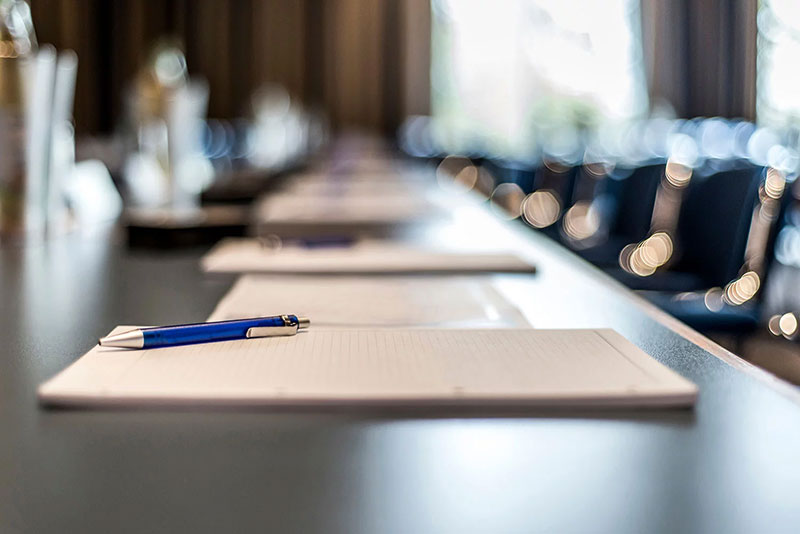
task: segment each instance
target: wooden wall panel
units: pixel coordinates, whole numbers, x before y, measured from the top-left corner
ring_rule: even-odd
[[[401,59],[403,67],[402,78],[399,82],[403,93],[401,115],[430,114],[431,20],[429,0],[407,0],[400,5],[400,17],[403,25],[399,32],[402,40]]]
[[[326,32],[328,36],[325,58],[327,88],[325,102],[328,108],[334,111],[332,118],[335,123],[350,127],[363,126],[373,129],[381,129],[381,106],[380,91],[382,82],[381,55],[381,19],[387,3],[368,0],[339,0],[327,4],[329,11]]]
[[[193,16],[189,21],[187,40],[187,62],[191,73],[202,74],[208,81],[211,93],[208,114],[213,117],[233,116],[238,114],[237,103],[233,102],[231,90],[234,83],[247,83],[243,80],[231,80],[231,66],[230,57],[232,53],[230,46],[231,18],[231,0],[195,0],[192,7]]]
[[[281,83],[294,97],[302,99],[306,93],[305,78],[306,38],[316,38],[306,32],[306,2],[300,0],[293,2],[282,0],[263,0],[253,2],[251,26],[253,36],[250,54],[253,79],[253,85],[257,86],[264,83]]]

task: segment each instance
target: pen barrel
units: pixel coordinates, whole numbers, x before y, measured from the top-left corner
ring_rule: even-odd
[[[142,329],[143,339],[143,348],[153,348],[242,339],[246,338],[249,330],[255,328],[283,327],[287,325],[282,316],[264,318],[181,325],[146,329]],[[295,315],[287,315],[288,319],[296,324],[298,320]]]

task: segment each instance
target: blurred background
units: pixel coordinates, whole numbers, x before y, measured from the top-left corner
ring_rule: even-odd
[[[800,164],[800,4],[792,0],[381,0],[29,0],[0,0],[0,92],[5,148],[0,175],[6,200],[0,199],[6,242],[52,236],[83,226],[121,219],[130,243],[171,247],[196,240],[174,231],[202,227],[205,240],[246,231],[237,208],[268,188],[272,178],[306,165],[338,136],[353,131],[386,139],[402,156],[437,169],[437,177],[483,197],[498,213],[556,241],[675,316],[752,361],[800,384],[798,316],[800,303],[800,191],[795,180]],[[14,145],[27,154],[25,163],[13,159]]]
[[[124,87],[144,64],[156,40],[167,36],[182,44],[190,72],[208,79],[210,89],[209,116],[228,119],[245,114],[251,92],[265,82],[279,83],[304,104],[323,107],[334,125],[357,125],[391,134],[406,115],[428,112],[432,104],[437,114],[463,129],[471,123],[492,129],[487,134],[518,138],[518,146],[531,141],[529,122],[563,115],[563,107],[571,112],[573,121],[622,120],[647,116],[651,108],[667,104],[679,116],[723,116],[756,119],[757,84],[759,113],[783,123],[774,113],[793,109],[775,85],[792,82],[781,62],[791,57],[794,2],[777,0],[760,2],[621,0],[595,2],[528,0],[504,0],[487,5],[481,1],[367,0],[115,0],[30,0],[39,41],[78,52],[82,71],[76,89],[75,122],[78,134],[110,133],[122,117]],[[491,114],[484,101],[494,97]]]
[[[210,91],[208,110],[209,117],[231,119],[250,113],[250,96],[265,83],[278,83],[305,106],[322,108],[334,126],[359,126],[392,136],[405,115],[428,112],[430,4],[423,0],[393,0],[376,2],[367,0],[154,0],[107,1],[99,0],[31,0],[30,5],[40,42],[75,50],[81,59],[81,74],[76,87],[75,114],[76,133],[92,135],[112,133],[124,116],[124,89],[146,63],[155,43],[166,37],[179,44],[185,53],[189,73],[207,79]]]

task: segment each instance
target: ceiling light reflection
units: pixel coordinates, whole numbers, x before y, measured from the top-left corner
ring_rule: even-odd
[[[474,188],[478,180],[478,170],[468,158],[460,156],[453,156],[451,155],[444,158],[437,168],[436,173],[437,182],[442,189],[459,192],[468,192]]]
[[[768,328],[771,334],[775,336],[780,336],[781,334],[780,323],[781,315],[773,315],[768,322]]]
[[[521,209],[524,220],[533,227],[540,228],[545,228],[555,223],[558,219],[561,209],[560,202],[553,192],[546,190],[540,190],[530,194],[523,200]]]
[[[693,172],[691,167],[670,159],[666,164],[665,173],[666,181],[672,186],[678,189],[683,189],[689,184]]]
[[[784,313],[778,321],[778,325],[780,332],[784,337],[789,338],[793,337],[797,333],[798,327],[798,322],[797,318],[794,314],[790,313]]]
[[[674,251],[673,239],[665,232],[657,232],[638,244],[630,244],[623,248],[620,254],[619,261],[620,266],[627,272],[643,277],[649,276],[655,273],[658,268],[666,264],[671,258]]]
[[[769,168],[766,177],[764,184],[764,192],[768,198],[777,200],[782,197],[785,187],[786,181],[782,173],[774,168]]]
[[[522,205],[525,198],[524,192],[519,185],[512,183],[502,183],[495,188],[490,197],[490,205],[492,209],[497,215],[510,220],[518,218],[522,213]]]
[[[575,241],[585,241],[598,233],[601,221],[596,209],[593,209],[592,203],[588,201],[580,201],[568,209],[564,216],[563,225],[563,230],[568,238]]]
[[[718,312],[722,310],[724,306],[723,294],[724,295],[722,288],[718,287],[714,287],[706,291],[704,295],[704,304],[709,311]]]
[[[549,158],[544,158],[542,162],[545,167],[550,171],[556,174],[561,174],[565,173],[569,171],[571,167],[565,163],[558,160],[553,159]]]
[[[753,271],[748,271],[735,280],[731,282],[725,287],[724,296],[724,301],[729,304],[735,306],[739,306],[752,299],[758,292],[761,283],[759,275]]]
[[[483,197],[490,198],[494,190],[496,179],[490,171],[484,167],[478,168],[477,181],[475,185],[474,190],[482,195]]]
[[[584,163],[584,168],[588,176],[596,178],[602,178],[609,174],[610,172],[614,170],[614,164],[609,162],[603,162],[598,162]]]

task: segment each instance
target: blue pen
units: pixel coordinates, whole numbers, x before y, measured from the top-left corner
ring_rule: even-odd
[[[168,326],[137,329],[101,338],[99,344],[105,347],[143,349],[252,338],[295,335],[299,330],[309,328],[310,319],[293,315],[282,315],[280,316]]]

